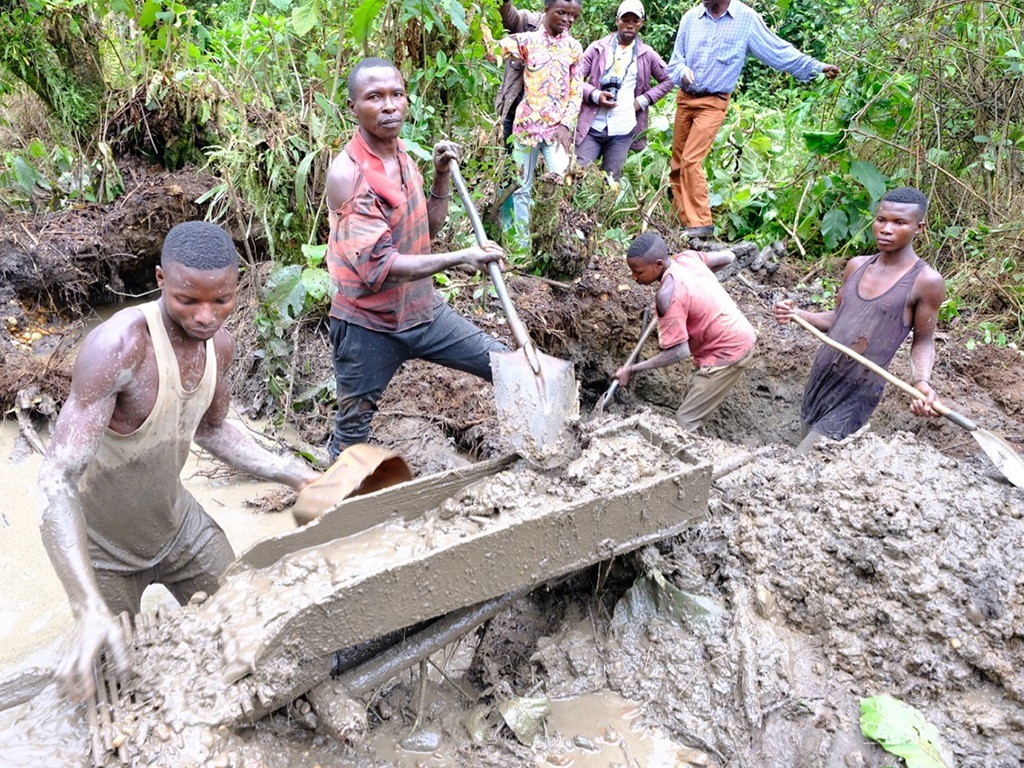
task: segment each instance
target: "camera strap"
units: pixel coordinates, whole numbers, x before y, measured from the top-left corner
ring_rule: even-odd
[[[628,70],[636,62],[639,39],[635,39],[630,47],[629,60],[625,61],[626,55],[622,50],[621,46],[617,42],[618,38],[617,33],[612,35],[612,42],[611,59],[602,76],[612,75],[622,80]],[[618,68],[619,63],[623,63],[621,71]]]

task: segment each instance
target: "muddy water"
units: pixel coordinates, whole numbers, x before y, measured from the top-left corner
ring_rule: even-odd
[[[0,423],[0,496],[4,501],[0,523],[0,616],[0,671],[16,668],[44,649],[43,656],[50,658],[60,650],[51,651],[50,647],[59,642],[73,625],[65,593],[51,566],[40,537],[35,502],[35,483],[42,457],[29,449],[19,437],[17,422],[3,419]],[[224,529],[237,553],[260,539],[295,528],[290,514],[260,514],[247,507],[245,502],[280,489],[279,485],[233,475],[217,462],[194,451],[182,474],[186,486]],[[176,605],[169,592],[161,586],[152,586],[144,596],[144,609],[153,610],[159,605]]]

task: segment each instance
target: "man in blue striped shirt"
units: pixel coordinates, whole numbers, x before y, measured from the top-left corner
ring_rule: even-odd
[[[685,226],[688,237],[710,237],[714,231],[703,165],[725,115],[731,94],[741,74],[747,55],[751,54],[768,66],[790,73],[801,82],[807,82],[822,72],[831,80],[841,73],[837,66],[820,62],[801,52],[772,32],[758,13],[739,0],[702,0],[702,4],[687,11],[682,17],[668,71],[671,80],[679,87],[673,137],[670,176],[674,208]]]

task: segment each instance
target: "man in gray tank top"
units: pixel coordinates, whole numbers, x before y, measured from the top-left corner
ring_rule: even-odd
[[[142,591],[151,583],[163,583],[182,605],[197,591],[215,592],[219,576],[235,557],[225,534],[181,484],[180,473],[192,441],[238,470],[301,489],[320,475],[298,460],[275,455],[226,422],[234,341],[222,326],[235,306],[239,262],[233,241],[221,227],[205,222],[188,222],[174,227],[165,239],[156,276],[161,298],[149,304],[119,311],[87,335],[76,360],[70,392],[57,420],[38,481],[38,502],[43,543],[69,597],[77,626],[72,647],[58,674],[72,697],[80,701],[93,695],[93,660],[105,646],[121,669],[125,663],[124,641],[115,614],[138,612]]]
[[[913,331],[910,361],[912,383],[928,399],[911,403],[911,410],[917,416],[939,416],[931,407],[938,397],[929,382],[935,355],[934,337],[939,309],[946,295],[943,277],[917,256],[913,247],[914,237],[924,229],[928,200],[918,189],[902,188],[885,193],[878,206],[872,228],[879,253],[853,258],[846,266],[834,310],[815,313],[797,309],[791,300],[776,302],[773,311],[776,322],[787,323],[796,314],[834,339],[886,369],[908,334]],[[816,355],[805,389],[801,410],[803,433],[797,452],[807,454],[816,439],[823,435],[838,441],[864,425],[881,399],[885,380],[839,351],[823,345]]]

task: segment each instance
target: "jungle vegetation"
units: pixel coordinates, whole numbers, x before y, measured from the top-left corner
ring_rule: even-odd
[[[326,224],[322,192],[326,163],[352,131],[344,80],[351,65],[366,54],[391,58],[406,76],[412,102],[404,140],[425,161],[433,142],[444,137],[464,143],[464,173],[482,199],[495,193],[505,162],[492,112],[500,69],[484,60],[480,25],[501,30],[496,3],[448,0],[8,0],[0,8],[0,206],[56,209],[84,202],[107,203],[124,193],[116,165],[126,155],[140,156],[172,169],[195,163],[220,180],[205,196],[213,220],[231,213],[244,216],[272,259],[265,342],[280,345],[288,323],[324,301],[328,287],[321,265]],[[933,201],[922,251],[949,280],[942,321],[970,321],[981,343],[1019,343],[1024,302],[1024,7],[1022,1],[876,0],[748,0],[778,32],[802,49],[843,68],[841,78],[804,85],[750,61],[707,165],[713,201],[725,239],[769,243],[781,239],[819,276],[831,274],[843,259],[870,249],[872,206],[889,186],[918,185]],[[584,184],[572,192],[578,205],[593,212],[605,243],[619,246],[652,221],[672,221],[666,193],[674,103],[670,96],[653,109],[648,148],[630,156],[620,186]],[[683,4],[648,0],[644,38],[668,59]],[[616,0],[588,2],[572,33],[585,44],[611,30]],[[519,259],[518,268],[551,273],[551,263],[540,255]],[[451,238],[468,239],[468,225],[454,205]]]

